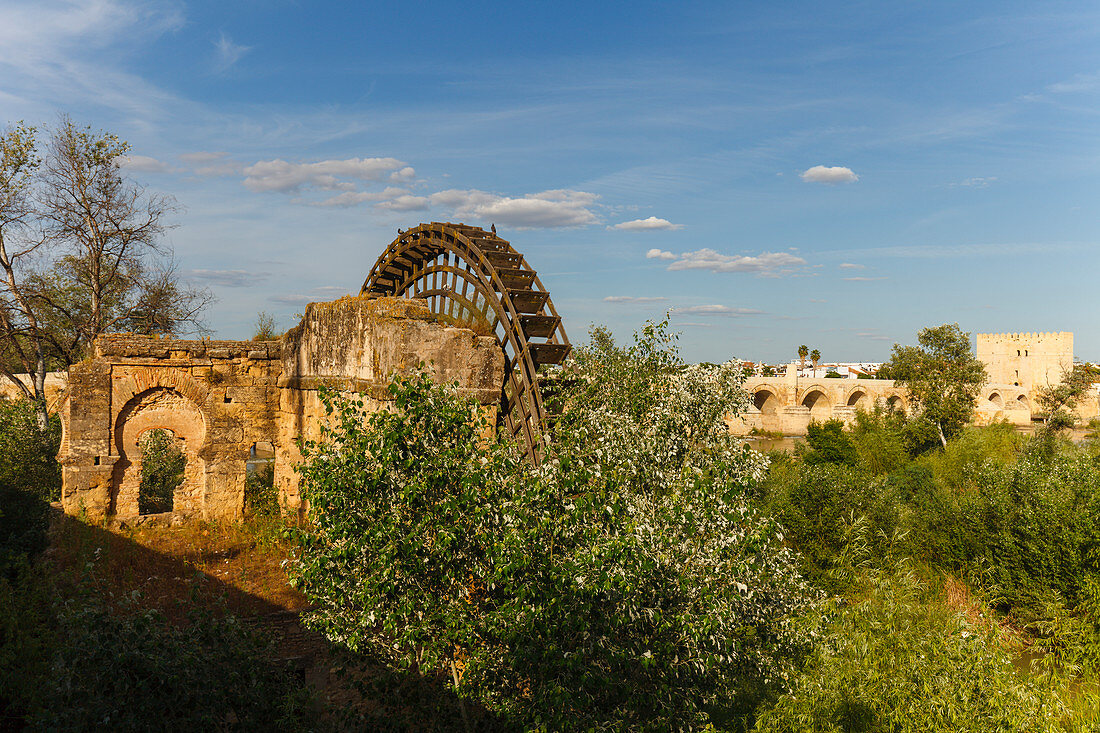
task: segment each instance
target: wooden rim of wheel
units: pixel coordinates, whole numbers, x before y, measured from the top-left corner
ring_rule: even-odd
[[[401,232],[378,259],[362,287],[360,293],[425,299],[433,312],[444,321],[494,336],[505,356],[505,376],[501,398],[501,423],[512,437],[526,445],[529,460],[538,464],[546,447],[546,412],[539,386],[538,369],[543,364],[561,364],[571,349],[563,325],[545,288],[522,254],[494,232],[463,224],[431,222]]]

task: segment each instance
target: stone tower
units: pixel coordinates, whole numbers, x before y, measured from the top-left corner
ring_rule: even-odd
[[[985,364],[991,384],[1015,385],[1021,387],[1032,399],[1040,387],[1060,383],[1063,374],[1073,368],[1073,332],[1068,332],[1047,333],[977,334],[977,357]]]

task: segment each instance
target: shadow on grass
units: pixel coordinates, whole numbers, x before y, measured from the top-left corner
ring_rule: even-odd
[[[196,617],[235,618],[271,646],[267,663],[274,668],[290,670],[298,687],[312,687],[318,714],[313,722],[317,729],[407,731],[466,731],[459,701],[444,675],[425,676],[393,669],[379,657],[350,653],[302,624],[302,614],[307,612],[305,599],[287,586],[277,548],[269,557],[249,544],[248,531],[211,525],[165,529],[162,534],[110,530],[61,513],[60,509],[21,493],[16,496],[0,496],[0,576],[5,579],[8,602],[0,597],[0,664],[7,664],[9,679],[23,679],[33,696],[36,676],[51,675],[50,657],[77,657],[84,652],[48,627],[56,626],[59,611],[93,598],[121,618],[156,610],[174,627],[186,630]],[[25,729],[18,701],[0,690],[0,731]],[[507,730],[507,725],[468,699],[464,703],[473,731]],[[158,536],[168,552],[157,548]],[[242,589],[250,583],[261,590]]]

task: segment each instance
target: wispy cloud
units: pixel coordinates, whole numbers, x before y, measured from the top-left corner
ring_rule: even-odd
[[[235,269],[192,269],[184,273],[186,277],[224,287],[247,287],[265,282],[269,277],[269,273]]]
[[[1100,88],[1100,71],[1078,74],[1069,79],[1049,85],[1046,90],[1056,93],[1069,93],[1089,91]]]
[[[214,68],[216,73],[223,73],[235,65],[252,47],[234,43],[224,31],[217,40],[213,42],[215,49]]]
[[[856,276],[854,277],[849,277],[843,278],[844,281],[853,282],[869,282],[876,281],[885,280],[888,278],[884,276],[874,277]]]
[[[354,191],[357,187],[353,181],[379,181],[395,170],[407,167],[403,161],[388,157],[384,158],[355,158],[340,160],[328,160],[311,163],[293,163],[278,159],[258,162],[244,168],[244,185],[250,190],[257,192],[272,192],[295,193],[305,186],[325,190]]]
[[[848,167],[838,166],[829,167],[821,165],[817,165],[806,170],[801,175],[802,181],[828,184],[851,183],[859,180],[859,176]]]
[[[663,302],[667,301],[668,297],[656,296],[609,296],[604,298],[604,302],[613,303],[636,304],[645,304]]]
[[[842,269],[864,269],[865,267],[864,265],[853,263],[844,262],[839,264],[838,267]]]
[[[718,304],[710,304],[675,308],[671,311],[675,315],[697,315],[714,316],[735,317],[749,315],[759,315],[764,314],[764,311],[748,308],[735,308]]]
[[[657,230],[676,230],[682,228],[682,225],[674,224],[665,219],[652,216],[644,219],[639,219],[620,223],[608,228],[612,229],[632,231]]]
[[[804,269],[807,263],[803,258],[784,252],[763,252],[756,256],[724,255],[712,249],[706,248],[691,252],[686,252],[676,256],[668,267],[668,271],[693,270],[706,270],[718,273],[748,273],[764,276],[776,276],[793,274]],[[667,253],[659,252],[653,255],[654,249],[647,253],[648,258],[670,259]]]
[[[371,202],[386,202],[391,199],[401,198],[409,192],[405,189],[392,187],[388,187],[381,191],[349,191],[318,201],[295,201],[299,203],[305,203],[310,206],[326,208],[332,207],[339,208],[347,208]]]
[[[190,153],[185,153],[178,156],[183,162],[191,166],[195,174],[206,177],[215,177],[235,175],[243,171],[246,164],[228,157],[228,153],[222,152],[213,152],[199,151]]]
[[[282,294],[269,296],[268,300],[272,302],[287,305],[300,306],[305,305],[311,302],[316,302],[318,298],[305,295],[295,294]]]
[[[130,171],[139,172],[164,173],[172,170],[168,164],[155,158],[149,156],[129,154],[121,157],[119,163],[122,167]]]
[[[953,186],[968,187],[983,188],[987,187],[992,183],[998,180],[994,175],[989,177],[972,177],[949,185]]]
[[[597,194],[565,189],[552,190],[516,197],[508,197],[477,190],[450,189],[430,195],[430,205],[450,208],[458,217],[473,217],[522,229],[541,228],[561,228],[582,227],[599,222],[592,209],[598,198]]]
[[[401,195],[390,200],[381,202],[375,205],[377,208],[390,211],[422,211],[430,208],[430,201],[427,197],[411,195]]]

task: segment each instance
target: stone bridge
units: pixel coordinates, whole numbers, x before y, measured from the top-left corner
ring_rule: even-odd
[[[892,380],[837,378],[799,378],[794,365],[790,365],[784,377],[749,377],[743,386],[753,396],[752,405],[742,414],[729,420],[731,433],[738,435],[748,435],[752,430],[778,432],[788,435],[805,435],[810,421],[822,422],[836,418],[850,425],[858,409],[869,410],[877,405],[908,412],[910,405],[906,389]],[[1003,421],[1022,426],[1030,425],[1033,418],[1033,397],[1020,385],[987,384],[980,391],[974,423],[981,425]],[[1096,414],[1096,401],[1094,397],[1082,407],[1085,413]],[[1086,419],[1090,416],[1082,413],[1081,418]]]

